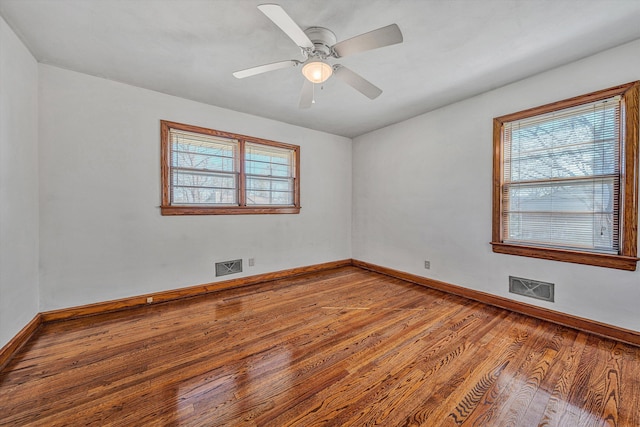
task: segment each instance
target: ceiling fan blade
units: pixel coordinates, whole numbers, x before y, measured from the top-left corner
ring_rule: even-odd
[[[332,48],[337,55],[337,57],[342,57],[364,51],[370,50],[403,42],[403,36],[397,24],[391,24],[391,25],[374,30],[354,37],[337,43]]]
[[[351,86],[369,98],[374,99],[378,97],[383,91],[359,75],[344,66],[336,65],[334,68],[334,75],[339,79]]]
[[[272,21],[300,47],[314,49],[314,44],[304,32],[286,12],[280,5],[274,4],[262,4],[257,7],[261,11]]]
[[[234,72],[233,76],[239,79],[263,73],[280,69],[292,67],[296,66],[301,62],[294,60],[288,60],[262,65]]]
[[[305,78],[304,81],[300,97],[299,108],[310,108],[313,102],[313,83]]]

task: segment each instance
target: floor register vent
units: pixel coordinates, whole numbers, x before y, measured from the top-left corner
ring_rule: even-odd
[[[550,302],[554,302],[554,284],[545,282],[511,276],[509,276],[509,292],[520,295],[534,298]]]
[[[215,263],[215,273],[216,277],[221,276],[242,272],[242,259],[236,259],[238,260],[227,261]]]

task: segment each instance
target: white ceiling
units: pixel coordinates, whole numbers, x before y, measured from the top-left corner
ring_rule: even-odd
[[[348,137],[354,137],[635,39],[640,38],[640,1],[636,0],[0,0],[0,13],[40,62],[218,106]],[[376,100],[370,100],[339,80],[331,78],[316,95],[316,103],[309,109],[299,109],[298,104],[303,78],[299,68],[284,69],[240,80],[232,76],[233,71],[267,63],[290,59],[302,59],[299,48],[255,6],[269,1],[280,4],[301,27],[320,26],[332,29],[339,41],[396,22],[404,34],[404,43],[343,58],[339,61],[385,91]]]

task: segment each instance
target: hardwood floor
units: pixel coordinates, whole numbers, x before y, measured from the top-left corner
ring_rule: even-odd
[[[396,426],[438,425],[491,426],[640,426],[640,348],[605,339],[352,267],[345,267],[325,272],[272,282],[191,299],[43,325],[0,374],[0,425],[68,426],[72,425],[169,426],[254,425],[261,426],[352,426],[373,425]]]

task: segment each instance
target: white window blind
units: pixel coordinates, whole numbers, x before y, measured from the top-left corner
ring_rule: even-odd
[[[230,139],[209,135],[185,131],[171,128],[169,132],[171,164],[171,203],[177,205],[238,205],[238,140]]]
[[[619,254],[621,178],[621,97],[607,99],[503,124],[502,133],[503,144],[502,231],[505,243],[562,248],[613,254]]]
[[[247,205],[294,205],[295,156],[294,151],[289,149],[247,142],[245,146],[246,201]]]

